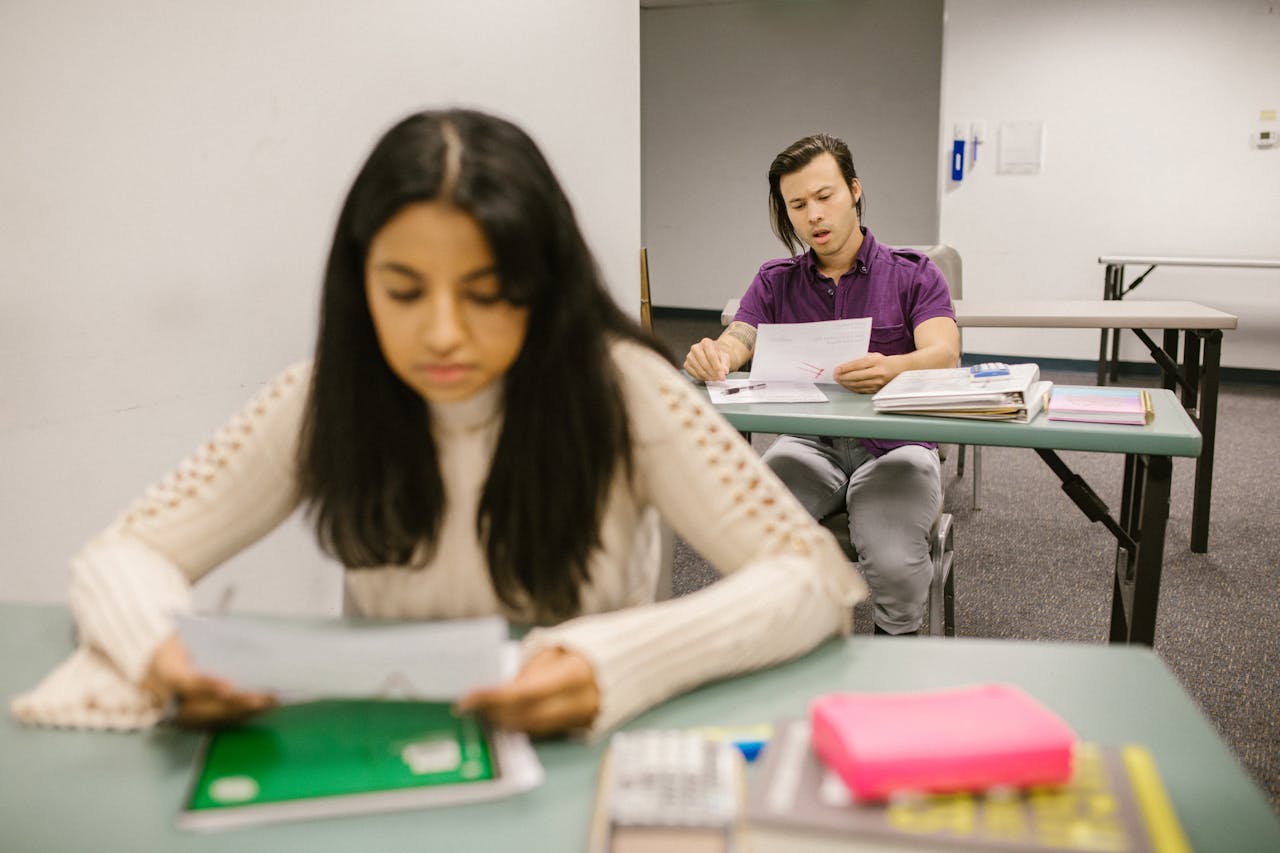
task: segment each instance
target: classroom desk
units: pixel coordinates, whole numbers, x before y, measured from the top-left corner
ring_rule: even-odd
[[[1192,516],[1191,551],[1207,553],[1216,426],[1222,330],[1237,328],[1237,317],[1193,302],[1173,301],[1037,300],[955,300],[956,323],[963,328],[987,327],[1020,328],[1101,328],[1103,335],[1125,329],[1133,331],[1146,345],[1162,371],[1163,386],[1170,390],[1181,389],[1182,403],[1203,435],[1203,445],[1196,466]],[[1163,346],[1157,346],[1145,330],[1163,329]],[[1108,384],[1101,356],[1098,371],[1098,385]],[[1182,364],[1178,363],[1179,337],[1183,337]]]
[[[537,790],[494,803],[257,827],[207,834],[178,831],[172,824],[187,786],[199,738],[196,734],[168,729],[128,734],[39,730],[22,727],[6,715],[0,726],[0,848],[9,853],[85,850],[112,853],[211,851],[341,853],[353,851],[516,851],[564,853],[584,850],[601,745],[564,741],[541,742],[537,748],[547,779]],[[1280,850],[1280,823],[1259,791],[1158,657],[1147,648],[962,639],[857,637],[830,641],[801,659],[768,670],[702,687],[645,713],[627,727],[754,724],[803,715],[809,697],[835,690],[913,690],[995,681],[1016,683],[1060,714],[1082,738],[1107,743],[1142,742],[1152,751],[1183,826],[1196,851]],[[7,650],[0,668],[0,694],[7,698],[32,685],[72,648],[72,621],[63,607],[0,604],[0,648]]]
[[[1280,259],[1195,258],[1156,256],[1100,256],[1097,261],[1104,266],[1104,300],[1121,300],[1140,285],[1157,266],[1172,266],[1249,269],[1280,269]],[[1111,380],[1117,379],[1119,350],[1119,330],[1111,332],[1110,375]],[[1101,332],[1101,343],[1099,361],[1100,378],[1108,359],[1108,338],[1110,330],[1104,327]],[[1126,266],[1147,266],[1126,288],[1124,279]]]
[[[873,411],[870,396],[853,393],[837,385],[822,385],[830,401],[823,403],[789,404],[767,403],[716,405],[716,409],[740,432],[909,440],[1035,449],[1063,483],[1063,489],[1091,521],[1101,521],[1117,539],[1110,641],[1153,644],[1172,472],[1172,457],[1193,457],[1200,453],[1201,436],[1171,391],[1156,389],[1151,394],[1155,417],[1149,425],[1133,426],[1048,421],[1042,412],[1030,425],[941,417],[878,414]],[[1063,449],[1125,454],[1124,473],[1119,520],[1113,519],[1107,507],[1078,475],[1071,471],[1056,453]]]
[[[1104,368],[1107,333],[1129,328],[1145,343],[1162,372],[1163,387],[1170,390],[1180,388],[1183,404],[1203,435],[1203,447],[1196,464],[1192,519],[1191,551],[1207,553],[1212,486],[1222,331],[1237,328],[1237,317],[1190,301],[1122,302],[1110,297],[1105,300],[953,300],[957,323],[962,328],[1067,328],[1102,329],[1104,354],[1099,358],[1098,385],[1108,384]],[[739,299],[730,299],[721,313],[722,324],[727,326],[737,311]],[[1147,328],[1164,330],[1162,345],[1158,347],[1146,332]],[[1182,364],[1178,363],[1179,337],[1184,337]],[[1280,266],[1280,262],[1258,261],[1251,265]]]

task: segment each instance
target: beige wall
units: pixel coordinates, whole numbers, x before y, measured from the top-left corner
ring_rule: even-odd
[[[634,1],[393,0],[374,4],[266,0],[122,1],[103,4],[8,0],[0,6],[0,384],[0,539],[0,600],[51,601],[65,598],[68,559],[84,540],[203,440],[280,368],[309,354],[314,334],[319,275],[342,194],[377,136],[402,114],[431,105],[463,104],[499,112],[525,125],[557,168],[615,293],[628,309],[637,310],[639,224],[639,12]],[[231,562],[200,589],[209,601],[236,584],[238,600],[266,610],[331,611],[338,603],[337,573],[296,523]]]
[[[953,123],[985,120],[990,138],[975,168],[959,186],[941,180],[941,237],[963,254],[966,297],[996,299],[1035,298],[1101,299],[1103,276],[1099,255],[1136,255],[1280,258],[1280,148],[1257,149],[1250,140],[1262,109],[1280,110],[1280,6],[1256,0],[1166,0],[1024,2],[1020,0],[947,0],[941,148],[949,147]],[[1223,365],[1274,370],[1280,363],[1280,270],[1169,269],[1156,269],[1130,299],[1190,299],[1240,316],[1239,328],[1224,335]],[[1081,359],[1097,358],[1097,332],[1029,330],[966,330],[964,347],[973,352]],[[1045,122],[1045,153],[1042,174],[1031,176],[995,174],[998,123],[1026,119]],[[1122,359],[1149,363],[1147,351],[1132,335],[1125,335]],[[1131,280],[1145,268],[1130,269]]]
[[[891,244],[934,243],[937,232],[937,140],[942,28],[942,0],[817,0],[805,3],[770,1],[642,9],[641,28],[643,235],[649,254],[652,299],[655,305],[720,310],[727,298],[741,295],[762,262],[787,252],[768,227],[766,170],[775,155],[798,137],[828,131],[848,141],[866,194],[866,223],[879,239]]]

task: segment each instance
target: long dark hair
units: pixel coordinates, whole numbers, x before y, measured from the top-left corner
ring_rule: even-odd
[[[794,255],[804,244],[795,232],[788,215],[787,205],[781,194],[780,183],[782,177],[800,170],[822,154],[829,153],[835,158],[846,185],[852,189],[852,182],[858,178],[850,150],[844,140],[825,134],[814,134],[796,141],[777,155],[771,164],[768,172],[771,224],[775,234]],[[863,193],[856,198],[855,207],[859,222],[863,219]]]
[[[425,565],[435,549],[446,501],[426,402],[394,375],[381,354],[366,300],[363,270],[369,245],[380,228],[407,203],[446,200],[478,221],[496,258],[502,297],[529,309],[527,338],[503,386],[504,419],[475,522],[495,592],[513,610],[531,606],[538,622],[555,621],[577,613],[610,484],[620,472],[629,474],[630,437],[624,405],[608,349],[610,341],[627,337],[662,351],[610,298],[561,187],[533,140],[512,123],[473,110],[416,113],[398,123],[380,139],[353,183],[340,214],[324,278],[319,336],[298,458],[301,492],[323,548],[353,570],[397,564]]]

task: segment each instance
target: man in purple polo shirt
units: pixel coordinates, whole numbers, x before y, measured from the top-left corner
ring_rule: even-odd
[[[834,379],[852,391],[872,394],[903,370],[954,367],[959,359],[959,335],[947,285],[937,267],[922,253],[883,246],[861,224],[863,193],[847,144],[833,137],[821,134],[800,139],[777,156],[768,171],[773,230],[792,253],[807,243],[808,252],[764,263],[748,289],[733,322],[717,340],[705,338],[691,348],[683,367],[697,380],[719,380],[751,359],[758,325],[868,317],[872,318],[869,354],[837,366]],[[932,575],[928,535],[942,505],[941,471],[935,444],[782,435],[763,457],[814,517],[821,518],[843,507],[848,510],[850,534],[873,597],[873,617],[876,633],[909,634],[919,632]]]

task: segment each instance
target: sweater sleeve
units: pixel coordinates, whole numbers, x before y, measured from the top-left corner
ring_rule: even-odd
[[[775,664],[802,654],[837,632],[849,632],[852,606],[867,595],[865,583],[846,559],[833,535],[812,519],[745,441],[683,377],[654,354],[636,345],[618,345],[616,352],[632,429],[635,484],[645,500],[653,503],[672,527],[726,578],[689,596],[625,611],[581,617],[556,627],[532,632],[525,641],[527,655],[545,646],[563,646],[584,655],[593,664],[602,705],[590,733],[600,734],[654,704],[703,682]]]
[[[137,688],[158,645],[174,631],[173,614],[191,610],[191,583],[277,526],[298,504],[295,457],[309,371],[305,363],[284,371],[209,441],[136,501],[115,523],[89,541],[72,560],[70,603],[78,628],[81,648],[11,708],[20,719],[37,724],[124,728],[149,726],[159,716],[155,701]]]

